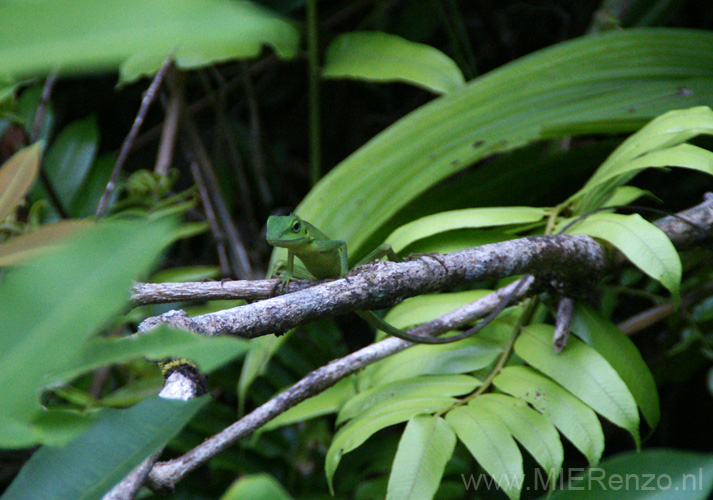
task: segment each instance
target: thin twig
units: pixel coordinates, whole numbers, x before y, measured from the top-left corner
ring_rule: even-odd
[[[186,152],[190,159],[195,159],[206,188],[206,192],[210,197],[216,215],[221,227],[224,231],[228,242],[227,249],[234,264],[234,273],[238,279],[250,279],[254,276],[246,250],[243,244],[238,229],[234,224],[229,210],[220,190],[219,184],[214,172],[212,165],[190,113],[185,113],[182,125],[184,131],[188,137],[191,150]]]
[[[154,172],[161,175],[166,175],[172,163],[176,140],[182,112],[184,105],[184,79],[180,72],[177,76],[177,85],[175,91],[170,95],[158,150],[156,164],[154,168]]]
[[[101,217],[104,213],[108,205],[110,198],[116,187],[119,175],[131,149],[134,141],[143,123],[151,104],[154,100],[157,94],[164,77],[171,66],[173,58],[172,53],[163,63],[150,85],[144,94],[142,100],[139,110],[130,130],[122,145],[117,161],[105,190],[98,204],[96,213],[96,217]]]
[[[32,130],[30,136],[30,143],[36,142],[39,138],[39,136],[52,93],[58,77],[59,72],[56,67],[48,76],[42,91],[35,115]],[[60,218],[65,219],[68,217],[68,213],[54,188],[43,164],[41,164],[39,171],[40,182],[50,199]]]
[[[574,315],[574,299],[567,297],[562,297],[559,302],[557,310],[555,329],[553,338],[554,352],[559,353],[566,346],[569,336]]]
[[[205,215],[211,229],[216,246],[216,249],[219,260],[222,276],[230,276],[230,267],[226,249],[225,243],[220,226],[217,221],[209,196],[199,168],[196,161],[192,161],[190,165],[190,169],[195,183],[198,189],[204,210]]]
[[[259,108],[257,97],[251,78],[250,71],[244,60],[241,64],[241,74],[243,74],[245,95],[248,106],[250,121],[250,130],[255,178],[263,207],[272,205],[272,195],[266,179],[266,171],[265,156],[263,148],[262,132]]]

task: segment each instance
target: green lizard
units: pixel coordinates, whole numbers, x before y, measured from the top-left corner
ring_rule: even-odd
[[[278,272],[283,279],[283,287],[296,277],[311,279],[339,278],[347,275],[349,271],[347,248],[346,241],[331,239],[314,226],[295,215],[287,216],[269,216],[267,223],[267,241],[270,245],[288,249],[286,268],[282,267]],[[412,335],[387,323],[371,311],[354,311],[372,326],[400,339],[416,343],[439,344],[454,342],[468,337],[483,327],[503,309],[514,295],[514,291],[481,323],[463,333],[450,337],[429,337]],[[393,261],[401,261],[389,244],[382,244],[357,265],[386,256]],[[294,261],[295,255],[301,260],[309,274],[301,276],[305,272],[295,269]]]

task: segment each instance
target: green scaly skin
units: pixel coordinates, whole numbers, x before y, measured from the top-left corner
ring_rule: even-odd
[[[305,278],[318,279],[339,278],[347,275],[349,271],[347,248],[346,241],[331,239],[314,226],[295,215],[287,216],[269,216],[267,223],[267,242],[273,246],[288,249],[288,259],[285,267],[280,268],[283,289],[295,276],[294,259],[297,255],[311,275]],[[441,338],[414,336],[387,323],[371,311],[356,311],[357,314],[374,327],[403,340],[416,343],[439,344],[462,340],[463,336]],[[383,244],[361,262],[367,262],[387,255],[390,260],[401,261],[388,244]]]

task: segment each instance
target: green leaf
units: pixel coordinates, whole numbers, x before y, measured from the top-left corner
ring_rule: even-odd
[[[494,380],[495,387],[529,403],[551,421],[558,429],[566,437],[585,455],[591,465],[596,465],[599,461],[604,448],[604,438],[601,426],[594,412],[585,404],[552,380],[539,374],[532,369],[522,366],[506,367]]]
[[[350,401],[355,392],[353,377],[348,377],[317,395],[306,400],[291,408],[259,429],[261,433],[270,430],[295,423],[337,412],[343,406],[346,401]]]
[[[499,417],[482,407],[469,405],[464,407],[459,407],[447,413],[446,420],[455,431],[458,437],[465,445],[476,460],[493,478],[510,499],[515,500],[519,499],[524,478],[521,454],[509,430]]]
[[[290,500],[293,498],[283,487],[277,480],[268,474],[263,473],[244,476],[234,482],[230,487],[220,498],[220,500]]]
[[[586,304],[578,302],[576,306],[571,330],[580,338],[604,357],[609,364],[613,367],[631,392],[638,406],[652,431],[656,428],[660,418],[660,408],[658,394],[654,378],[652,374],[634,343],[612,323],[604,318],[596,311]]]
[[[484,394],[472,400],[468,405],[481,407],[498,416],[506,426],[515,439],[520,442],[523,446],[543,468],[552,484],[556,483],[564,458],[564,451],[558,434],[553,424],[540,413],[530,408],[526,402],[501,394]]]
[[[710,162],[701,157],[710,156],[709,152],[695,154],[697,149],[690,145],[680,150],[673,147],[699,134],[713,134],[713,112],[707,105],[692,108],[671,111],[658,116],[621,144],[597,170],[584,187],[572,196],[569,201],[577,200],[575,214],[585,213],[601,206],[601,201],[610,195],[614,187],[628,182],[638,171],[648,167],[682,166],[710,172]],[[665,152],[668,148],[680,152],[671,154]],[[664,163],[667,159],[671,160],[668,164]]]
[[[379,32],[352,32],[339,35],[332,41],[327,49],[322,74],[322,78],[352,78],[373,81],[400,81],[412,84],[438,94],[446,93],[462,88],[465,84],[464,78],[456,63],[442,52],[430,46],[409,41],[395,35]]]
[[[325,469],[330,489],[333,493],[332,483],[334,474],[343,455],[357,448],[376,432],[389,426],[407,421],[414,416],[423,413],[431,413],[442,410],[454,404],[457,400],[447,397],[430,397],[428,398],[415,398],[403,401],[398,401],[391,404],[383,404],[378,407],[364,413],[349,422],[337,432],[327,452],[325,462]]]
[[[0,51],[3,55],[2,74],[14,79],[41,76],[60,66],[63,75],[102,70],[116,71],[121,64],[122,82],[130,82],[141,76],[155,72],[163,60],[172,53],[179,68],[193,68],[230,59],[259,56],[264,44],[270,45],[282,57],[294,57],[298,46],[298,32],[292,25],[253,3],[212,0],[127,0],[120,3],[85,0],[37,0],[31,3],[14,0],[4,3],[0,29],[4,36],[0,42]]]
[[[384,401],[389,401],[431,396],[457,396],[470,393],[481,384],[480,380],[468,375],[431,375],[415,377],[377,386],[361,393],[348,400],[341,409],[337,421],[338,425],[366,411]]]
[[[116,157],[112,154],[105,154],[98,157],[91,165],[81,185],[74,196],[71,204],[69,207],[71,213],[77,217],[90,217],[94,216],[99,201],[109,181],[111,174],[116,163]],[[110,207],[112,204],[117,195],[116,189],[110,198]]]
[[[615,188],[610,197],[602,203],[602,207],[613,206],[623,206],[631,203],[644,196],[650,196],[656,199],[650,192],[634,186],[621,186],[616,188]]]
[[[445,469],[446,464],[453,454],[456,442],[455,434],[451,428],[442,418],[428,415],[416,415],[408,423],[399,443],[389,479],[386,500],[419,499],[429,500],[434,498],[439,486]]]
[[[210,337],[170,328],[164,324],[151,331],[122,338],[107,338],[93,339],[83,344],[74,358],[68,360],[66,365],[56,372],[47,375],[47,380],[53,382],[66,381],[82,373],[110,364],[125,362],[138,357],[144,357],[157,360],[167,357],[187,358],[196,364],[202,372],[208,373],[244,354],[248,349],[248,340],[228,336]]]
[[[60,500],[69,499],[86,500],[99,498],[144,459],[159,449],[178,433],[202,406],[210,400],[206,397],[187,401],[178,401],[159,398],[148,399],[127,410],[106,409],[101,411],[93,426],[76,440],[62,447],[43,447],[33,454],[3,496],[3,500],[38,498],[45,500]]]
[[[559,491],[551,500],[585,500],[593,498],[600,500],[656,500],[674,498],[689,500],[706,500],[713,489],[713,455],[674,450],[658,449],[651,449],[636,453],[623,453],[603,462],[599,467],[590,470],[582,476],[574,477],[565,487],[567,491]]]
[[[460,292],[432,294],[426,294],[408,298],[397,305],[386,314],[384,320],[398,328],[406,328],[433,320],[446,313],[475,301],[489,294],[492,291],[480,289]]]
[[[94,226],[93,222],[89,220],[75,220],[63,220],[55,223],[43,225],[36,230],[26,232],[0,245],[0,266],[7,266],[16,264],[38,256],[66,242],[69,237]]]
[[[296,211],[329,236],[345,240],[355,261],[379,244],[393,228],[388,221],[412,200],[442,180],[465,169],[479,160],[493,154],[514,149],[538,140],[588,133],[609,133],[634,130],[663,111],[703,103],[713,95],[713,53],[703,49],[713,44],[713,34],[702,31],[655,29],[637,29],[589,36],[563,43],[522,58],[474,80],[461,90],[440,97],[399,120],[337,166],[315,186]],[[683,85],[694,90],[694,95],[683,96],[675,90]],[[273,251],[273,260],[285,259],[285,251]]]
[[[674,246],[664,232],[637,214],[628,215],[597,213],[589,216],[569,229],[567,234],[585,234],[602,239],[613,245],[625,255],[631,262],[648,275],[657,280],[671,292],[674,297],[678,296],[682,271],[680,258]]]
[[[33,418],[41,411],[38,399],[40,391],[48,382],[47,375],[60,371],[81,349],[84,341],[124,307],[133,278],[146,271],[170,236],[172,225],[166,221],[160,223],[132,222],[110,222],[98,224],[61,248],[19,268],[8,271],[3,277],[0,307],[4,333],[0,338],[0,391],[3,395],[3,403],[0,407],[0,446],[23,447],[37,443],[38,437],[32,427]],[[26,283],[43,283],[43,286],[28,287]]]
[[[566,347],[560,354],[555,354],[552,347],[552,339],[555,327],[551,325],[541,324],[525,327],[515,344],[515,352],[524,360],[553,379],[597,412],[618,426],[630,432],[637,446],[640,447],[639,424],[639,416],[636,403],[630,391],[616,372],[599,353],[576,338],[570,338]]]
[[[371,365],[359,375],[368,387],[375,387],[394,381],[414,377],[419,375],[438,374],[454,374],[471,372],[485,367],[491,364],[502,350],[502,346],[494,342],[476,336],[453,344],[429,345],[416,345]]]
[[[43,146],[43,142],[38,142],[30,146],[21,149],[17,152],[5,162],[0,169],[0,221],[13,211],[28,192],[34,181],[39,171],[40,161],[40,157]]]
[[[421,218],[402,226],[393,232],[385,241],[391,245],[395,252],[399,252],[415,241],[440,233],[453,230],[537,222],[547,216],[547,210],[530,207],[497,207],[495,208],[479,208],[448,211]]]
[[[290,331],[280,336],[265,336],[249,340],[250,344],[249,349],[242,367],[240,378],[238,382],[238,389],[239,409],[244,408],[244,404],[248,389],[254,380],[259,376],[264,373],[272,356],[289,337],[294,330]]]
[[[44,167],[53,188],[65,207],[70,207],[86,179],[94,160],[98,146],[99,134],[96,120],[92,115],[91,117],[73,122],[62,130],[48,148],[44,160]]]

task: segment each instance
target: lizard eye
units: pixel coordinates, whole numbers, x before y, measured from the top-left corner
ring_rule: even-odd
[[[300,231],[301,227],[301,224],[299,220],[297,220],[293,222],[292,227],[292,231],[296,233]]]

